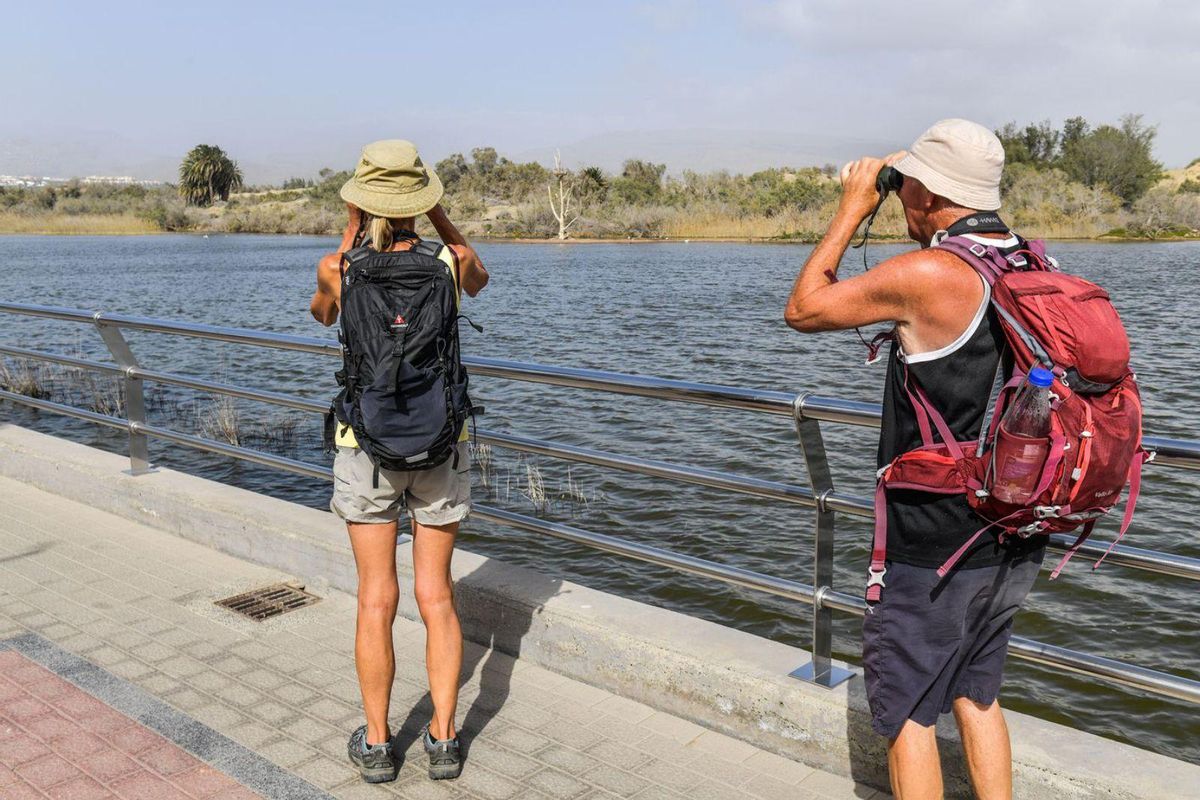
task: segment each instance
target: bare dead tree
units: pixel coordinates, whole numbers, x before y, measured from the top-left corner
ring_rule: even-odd
[[[579,219],[578,208],[572,209],[572,203],[577,200],[574,196],[575,184],[570,172],[562,168],[560,154],[556,149],[555,160],[555,168],[551,173],[554,179],[554,183],[546,185],[551,211],[558,223],[558,240],[566,240],[568,228]],[[555,183],[557,187],[557,207],[555,197]],[[567,220],[574,209],[575,215]]]

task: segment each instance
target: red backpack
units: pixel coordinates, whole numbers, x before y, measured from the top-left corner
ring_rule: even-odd
[[[956,235],[936,245],[958,256],[975,269],[991,287],[991,299],[1013,358],[1012,375],[999,369],[977,441],[956,441],[945,421],[911,377],[905,383],[922,438],[922,446],[902,454],[879,470],[875,504],[875,531],[866,600],[878,602],[886,565],[887,489],[909,489],[942,494],[964,494],[970,507],[988,523],[973,535],[937,571],[943,578],[984,533],[996,527],[1000,538],[1080,530],[1080,534],[1050,576],[1053,580],[1091,533],[1097,521],[1117,504],[1127,481],[1131,487],[1116,545],[1128,528],[1138,496],[1142,464],[1152,456],[1141,447],[1142,409],[1136,379],[1129,366],[1130,345],[1118,314],[1105,290],[1083,279],[1060,272],[1041,241],[1022,242],[1022,248],[1006,256],[996,248]],[[1031,502],[1015,507],[992,495],[994,445],[1000,420],[1031,367],[1043,366],[1056,376],[1051,391],[1051,429],[1048,453]]]

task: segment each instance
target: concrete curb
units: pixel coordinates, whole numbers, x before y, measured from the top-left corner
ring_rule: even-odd
[[[466,635],[473,640],[804,763],[878,787],[887,788],[885,743],[871,731],[860,677],[830,691],[787,678],[787,673],[808,658],[803,651],[729,628],[632,601],[459,550],[455,559],[456,593]],[[0,426],[0,474],[239,557],[294,574],[318,589],[323,583],[351,593],[357,588],[354,566],[341,523],[330,514],[169,470],[134,477],[124,474],[126,458],[9,425]],[[1010,711],[1016,798],[1185,798],[1200,781],[1199,767]],[[970,796],[956,734],[952,724],[939,727],[949,796]],[[397,550],[402,587],[412,575],[410,546],[403,542]],[[402,592],[401,614],[418,618],[411,592]]]

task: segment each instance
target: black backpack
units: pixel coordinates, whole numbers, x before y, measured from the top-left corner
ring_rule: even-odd
[[[434,468],[454,454],[465,420],[474,412],[468,396],[468,376],[460,361],[456,281],[450,267],[437,256],[445,245],[423,240],[407,251],[377,252],[367,242],[343,254],[339,341],[343,352],[343,368],[335,375],[342,389],[333,402],[330,422],[351,427],[358,443],[378,470],[418,470]]]

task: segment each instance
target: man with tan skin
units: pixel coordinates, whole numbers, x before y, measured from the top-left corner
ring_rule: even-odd
[[[879,457],[880,466],[922,443],[907,390],[915,381],[961,441],[977,437],[1004,347],[987,285],[969,264],[936,246],[949,232],[1012,253],[1023,244],[997,216],[1004,149],[991,131],[966,119],[939,121],[916,141],[909,152],[855,161],[842,171],[843,193],[837,214],[796,280],[785,311],[786,322],[797,331],[812,333],[890,322],[895,324],[884,398]],[[953,711],[960,729],[973,789],[982,800],[1011,798],[1011,754],[1007,728],[997,699],[1013,618],[1038,572],[1046,537],[1005,544],[988,535],[942,580],[935,568],[986,523],[971,512],[964,498],[906,490],[887,493],[887,569],[872,580],[882,581],[881,600],[869,604],[864,623],[864,671],[874,730],[889,739],[888,758],[893,794],[900,800],[942,798],[943,786],[934,725],[939,714]],[[883,166],[893,166],[904,177],[898,196],[904,208],[909,236],[922,247],[888,259],[863,274],[838,280],[838,266],[857,229],[879,203],[876,180]]]
[[[348,426],[338,425],[332,510],[346,521],[359,579],[355,655],[366,721],[350,738],[349,755],[369,783],[395,780],[397,759],[391,751],[388,713],[395,668],[392,633],[399,595],[396,567],[396,539],[399,514],[405,506],[412,518],[414,595],[427,632],[426,664],[434,713],[422,738],[430,758],[430,778],[456,778],[462,767],[455,718],[463,646],[462,634],[453,599],[450,565],[456,534],[470,507],[470,474],[465,425],[458,440],[456,457],[428,470],[397,471],[373,467]],[[421,240],[414,233],[417,213],[426,216],[445,245],[438,258],[446,262],[458,289],[474,298],[490,279],[481,261],[438,203],[443,189],[435,175],[422,164],[412,144],[398,139],[368,144],[356,173],[341,192],[347,202],[348,220],[338,251],[324,256],[318,264],[317,285],[310,309],[314,319],[327,326],[337,323],[340,311],[342,254],[354,248],[360,232],[369,235],[372,248],[380,252],[402,252],[416,247]]]

